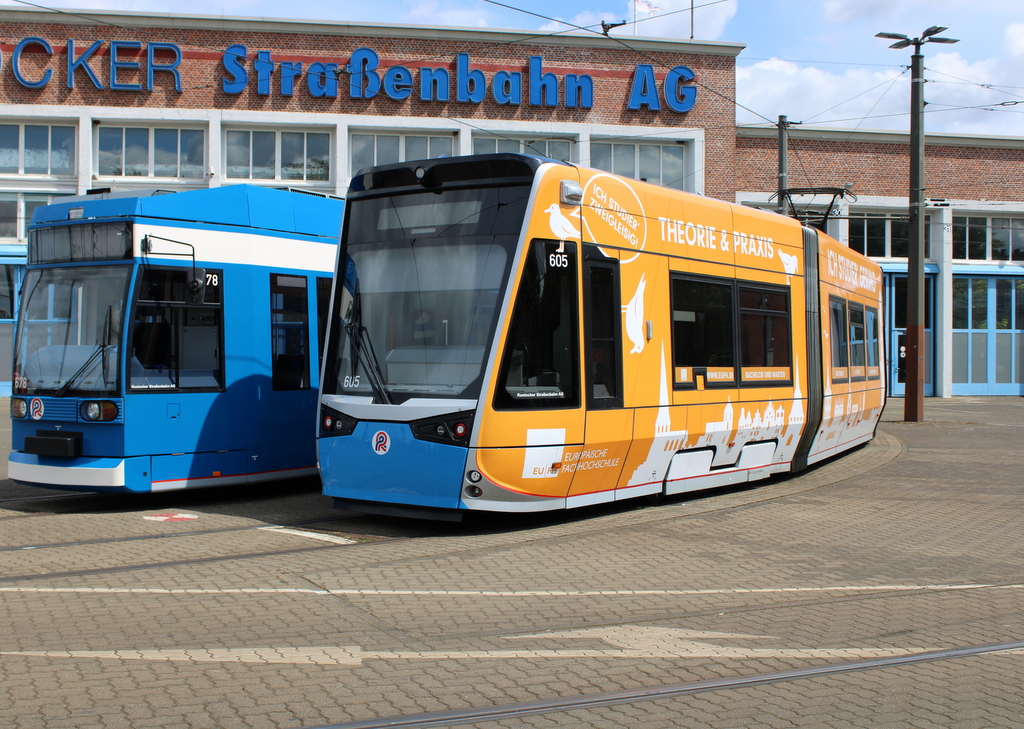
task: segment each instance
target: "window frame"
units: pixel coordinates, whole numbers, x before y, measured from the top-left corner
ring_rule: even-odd
[[[99,178],[112,178],[174,180],[192,181],[205,179],[206,175],[208,154],[207,131],[204,127],[188,126],[133,124],[127,123],[121,124],[102,124],[95,127],[93,143],[94,154],[93,173]],[[127,174],[125,157],[128,144],[127,137],[129,132],[146,132],[146,151],[145,174]],[[175,175],[157,174],[157,132],[169,132],[176,132],[176,150]],[[184,156],[185,152],[182,147],[182,132],[199,132],[202,141],[201,160],[191,165],[197,168],[197,174],[184,176],[181,171],[186,166]],[[118,154],[121,160],[119,172],[101,168],[102,162],[101,138],[115,130],[120,130],[120,145]]]
[[[503,135],[499,134],[479,133],[472,136],[473,154],[488,154],[506,152],[521,154],[534,155],[570,162],[575,162],[578,157],[577,151],[578,139],[574,137],[543,136],[533,137],[516,134]],[[564,156],[556,156],[552,153],[549,145],[553,143],[566,143],[568,154]],[[486,146],[490,142],[494,142],[494,150],[478,149],[478,145],[482,147]],[[538,143],[544,144],[542,149]],[[510,148],[515,145],[515,149]]]
[[[334,174],[334,152],[336,148],[333,128],[266,128],[247,126],[233,126],[222,129],[222,146],[221,159],[224,179],[228,181],[276,182],[288,184],[297,184],[326,185],[332,182]],[[289,176],[284,175],[286,164],[283,160],[283,135],[300,135],[303,139],[303,171],[301,177]],[[254,175],[254,171],[258,166],[254,161],[253,134],[273,135],[273,146],[271,162],[274,172],[270,175]],[[326,137],[327,144],[326,163],[326,176],[311,177],[311,159],[309,155],[309,135],[320,135]],[[231,173],[231,168],[237,165],[231,163],[230,158],[233,148],[230,141],[234,134],[247,134],[247,176],[238,176]]]
[[[408,139],[426,139],[428,159],[444,156],[453,156],[458,153],[457,142],[457,133],[431,130],[411,131],[392,131],[357,129],[350,129],[348,135],[348,160],[349,174],[353,177],[362,169],[378,165],[400,162],[424,158],[420,156],[409,157]],[[373,159],[371,164],[365,164],[366,159],[358,164],[355,157],[356,144],[354,140],[358,137],[373,137]],[[397,159],[380,159],[379,138],[397,138]],[[433,153],[435,142],[439,147],[437,154]],[[450,141],[450,148],[441,143]],[[449,151],[441,151],[441,145]]]
[[[609,139],[597,138],[590,141],[590,166],[611,173],[682,191],[692,191],[692,185],[687,183],[691,176],[687,167],[689,146],[686,140],[669,140]],[[679,150],[679,174],[678,185],[668,184],[664,181],[666,174],[665,149]],[[653,180],[649,174],[644,177],[644,151],[657,148],[659,152],[658,157],[658,178]],[[609,164],[602,166],[605,156],[596,154],[598,147],[609,147]],[[616,161],[624,161],[627,157],[632,161],[629,170],[620,167]],[[632,152],[627,155],[626,148],[632,147]]]
[[[201,290],[203,299],[197,302],[180,299],[165,299],[143,298],[142,284],[147,274],[155,272],[184,272],[186,280],[193,269],[171,266],[145,264],[139,267],[133,283],[132,306],[130,324],[131,329],[127,343],[127,393],[208,392],[224,392],[227,386],[226,377],[226,358],[224,354],[225,327],[224,306],[224,269],[201,269],[207,283]],[[170,325],[172,341],[171,348],[172,361],[176,361],[176,367],[167,368],[176,372],[176,378],[171,386],[151,385],[140,386],[135,384],[136,372],[131,363],[138,361],[144,368],[146,364],[135,356],[137,344],[136,338],[139,326],[145,322],[137,321],[143,308],[164,309],[176,312]],[[179,338],[188,321],[181,321],[191,310],[213,312],[217,329],[216,369],[211,372],[218,385],[183,386],[181,380],[183,354],[186,347],[181,341],[176,342],[177,348],[176,353],[174,339]],[[215,287],[217,301],[206,301],[207,294]]]
[[[957,262],[969,262],[982,261],[1000,263],[1024,263],[1024,217],[1017,215],[975,215],[967,214],[953,216],[952,233],[953,244],[952,259]],[[1006,257],[994,257],[994,247],[997,241],[997,231],[1006,230]],[[972,247],[980,246],[984,248],[984,256],[972,255]],[[965,255],[958,256],[959,251]],[[996,221],[1001,221],[997,227]]]
[[[849,248],[871,258],[890,258],[904,260],[908,259],[909,249],[909,220],[906,215],[886,212],[869,212],[851,212],[847,217],[848,226],[847,241]],[[882,236],[883,254],[879,255],[869,252],[869,243],[868,226],[873,221],[883,223],[884,229]],[[906,254],[895,254],[893,240],[904,238],[895,236],[893,230],[894,225],[907,226],[906,244],[908,249]],[[931,216],[926,214],[924,229],[925,233],[924,250],[925,259],[931,259]],[[855,225],[859,223],[863,223],[863,230],[861,234],[855,234]],[[877,240],[879,236],[877,232],[873,237]]]
[[[269,279],[270,346],[270,357],[272,376],[272,390],[277,391],[298,391],[311,389],[309,319],[309,277],[302,273],[278,273],[270,272]],[[283,367],[282,357],[298,358],[299,368]],[[287,308],[285,297],[293,297],[293,303],[302,303],[299,308]],[[301,335],[297,338],[286,336],[289,330],[297,331]],[[285,351],[278,351],[279,341],[284,341]],[[281,296],[281,306],[276,306],[275,296]],[[291,351],[292,346],[297,343],[300,352]],[[288,285],[300,280],[303,285]],[[295,374],[299,375],[297,382],[293,378]]]
[[[742,279],[703,276],[673,271],[670,275],[670,300],[672,327],[672,348],[673,386],[674,390],[715,389],[733,389],[755,387],[780,387],[793,385],[793,360],[794,356],[792,298],[790,287]],[[733,366],[717,368],[711,374],[721,378],[725,370],[732,369],[732,379],[709,379],[708,365],[694,365],[677,361],[676,303],[675,296],[676,282],[688,282],[719,286],[728,290],[729,318],[731,325],[730,352]],[[786,327],[786,364],[745,365],[744,333],[744,314],[768,318],[763,322],[784,320]],[[742,306],[741,296],[744,292],[783,297],[784,309],[751,308]],[[770,377],[769,369],[786,369],[786,377]],[[703,387],[699,384],[698,377],[703,377]]]
[[[10,174],[44,176],[63,178],[71,178],[77,176],[78,151],[77,147],[78,125],[42,122],[38,123],[26,122],[15,122],[11,123],[0,123],[0,127],[17,127],[17,160],[16,169],[8,169],[0,174]],[[47,167],[45,172],[35,171],[27,171],[26,159],[28,154],[26,144],[27,128],[45,128],[47,132]],[[54,128],[67,130],[69,143],[68,156],[68,163],[64,171],[54,172],[54,160],[55,152],[53,134]]]

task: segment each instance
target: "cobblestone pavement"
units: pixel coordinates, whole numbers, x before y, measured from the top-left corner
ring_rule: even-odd
[[[338,513],[310,482],[244,493],[235,490],[124,497],[38,491],[0,480],[0,726],[20,729],[149,727],[284,728],[394,724],[395,717],[444,712],[431,724],[491,727],[1024,727],[1024,479],[1021,474],[1024,399],[1020,398],[926,400],[926,423],[902,423],[902,400],[892,400],[877,438],[863,449],[794,477],[650,505],[632,503],[528,520],[503,518],[456,526]],[[490,707],[499,713],[475,720],[468,712]],[[940,653],[994,645],[997,651]]]

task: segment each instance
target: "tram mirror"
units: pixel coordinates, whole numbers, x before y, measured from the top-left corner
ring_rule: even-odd
[[[193,277],[188,284],[188,289],[189,303],[204,303],[206,283],[206,274],[205,269],[194,269],[194,273]]]

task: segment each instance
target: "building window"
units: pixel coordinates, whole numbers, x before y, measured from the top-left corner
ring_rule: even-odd
[[[18,266],[11,264],[0,264],[0,320],[13,320],[15,317],[15,308],[17,301],[17,291],[16,280],[18,272]]]
[[[31,221],[32,215],[36,208],[48,204],[60,196],[47,194],[11,193],[0,193],[0,238],[6,238],[23,240],[27,238],[27,229]]]
[[[74,175],[75,155],[75,127],[23,124],[0,124],[0,173],[11,173],[61,175]]]
[[[431,159],[453,155],[454,138],[450,136],[433,136],[390,134],[351,134],[350,152],[351,166],[351,174],[355,175],[359,170],[369,167],[400,162],[408,160]]]
[[[203,177],[205,158],[205,136],[204,130],[136,127],[120,127],[104,126],[99,128],[97,138],[97,175],[104,176],[160,177],[195,179]]]
[[[544,157],[564,161],[573,161],[573,146],[574,140],[564,139],[534,139],[497,136],[475,135],[473,139],[473,154],[509,153],[519,153]]]
[[[330,134],[318,132],[236,131],[226,132],[226,177],[234,179],[248,179],[330,181]]]
[[[953,258],[959,260],[983,260],[1024,262],[1024,218],[987,217],[977,216],[955,216],[953,220]]]
[[[909,220],[905,217],[869,213],[863,214],[851,213],[849,219],[849,247],[867,256],[875,258],[907,258],[909,250]],[[925,216],[925,257],[930,259],[930,216]]]
[[[638,179],[667,187],[681,190],[685,189],[684,148],[682,144],[668,144],[664,145],[650,144],[591,142],[591,166],[603,170],[626,177]]]

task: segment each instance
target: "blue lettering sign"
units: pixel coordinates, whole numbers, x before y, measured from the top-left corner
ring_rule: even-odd
[[[449,102],[449,73],[447,69],[443,68],[421,68],[420,75],[420,101],[436,101]]]
[[[226,49],[222,57],[222,63],[226,71],[231,75],[230,79],[222,77],[222,89],[225,94],[240,94],[245,88],[248,82],[248,72],[243,63],[247,58],[247,49],[245,45],[235,44]]]
[[[307,87],[311,95],[317,98],[327,97],[336,98],[338,94],[338,71],[339,65],[335,63],[317,63],[309,64],[307,75]],[[379,79],[377,83],[379,89]]]
[[[544,73],[542,67],[543,59],[539,56],[531,56],[529,63],[529,104],[533,106],[558,106],[558,79],[552,72]]]
[[[151,92],[154,88],[154,74],[158,71],[171,73],[174,78],[176,91],[180,93],[182,90],[180,74],[178,68],[182,60],[182,54],[180,49],[176,44],[160,42],[150,42],[147,48],[147,75],[146,88]],[[173,54],[174,62],[167,64],[156,64],[156,55],[157,51],[169,51]]]
[[[137,61],[123,61],[118,59],[118,54],[121,49],[132,50],[140,50],[142,46],[141,42],[135,41],[110,41],[110,59],[109,88],[115,90],[136,91],[141,90],[141,83],[122,83],[117,80],[119,70],[141,70],[141,63]]]
[[[638,64],[631,87],[627,105],[629,110],[639,110],[642,106],[646,106],[653,111],[660,111],[660,104],[653,66],[648,64]]]
[[[383,87],[386,95],[390,98],[399,101],[407,99],[412,93],[413,83],[412,73],[405,66],[395,66],[388,69],[384,77]]]
[[[269,51],[258,51],[253,66],[257,74],[257,95],[270,95],[270,83],[274,68],[274,64]]]
[[[503,105],[520,105],[522,102],[522,74],[517,72],[498,71],[494,76],[492,84],[492,94],[496,102]]]
[[[373,98],[379,92],[381,84],[380,78],[376,70],[379,66],[379,57],[372,49],[362,48],[353,53],[349,63],[350,83],[350,98]]]
[[[456,101],[462,103],[479,103],[483,100],[486,93],[486,80],[482,71],[478,69],[469,70],[469,53],[458,53],[456,61]]]
[[[285,61],[279,63],[280,71],[281,94],[284,96],[293,96],[294,92],[294,82],[297,77],[301,76],[302,72],[302,62],[289,62]]]
[[[565,78],[565,107],[572,108],[580,107],[589,109],[593,107],[593,80],[589,75],[585,74],[578,76],[575,74],[567,74]]]
[[[684,113],[690,111],[694,105],[697,95],[697,86],[686,85],[695,78],[693,71],[686,66],[677,66],[668,73],[665,80],[664,93],[666,104],[675,112]]]
[[[93,70],[89,65],[89,60],[102,45],[104,41],[100,40],[95,41],[91,46],[76,59],[74,49],[74,40],[69,39],[67,49],[67,88],[71,89],[75,88],[75,81],[74,72],[80,68],[84,70],[93,84],[95,88],[101,90],[105,88]]]
[[[52,69],[47,69],[40,80],[36,81],[30,81],[23,76],[20,67],[20,62],[21,56],[25,48],[31,45],[37,45],[42,47],[46,54],[52,56],[52,49],[46,40],[36,37],[29,37],[20,41],[15,48],[12,57],[12,70],[17,81],[23,86],[30,88],[42,88],[48,83],[52,75]]]

